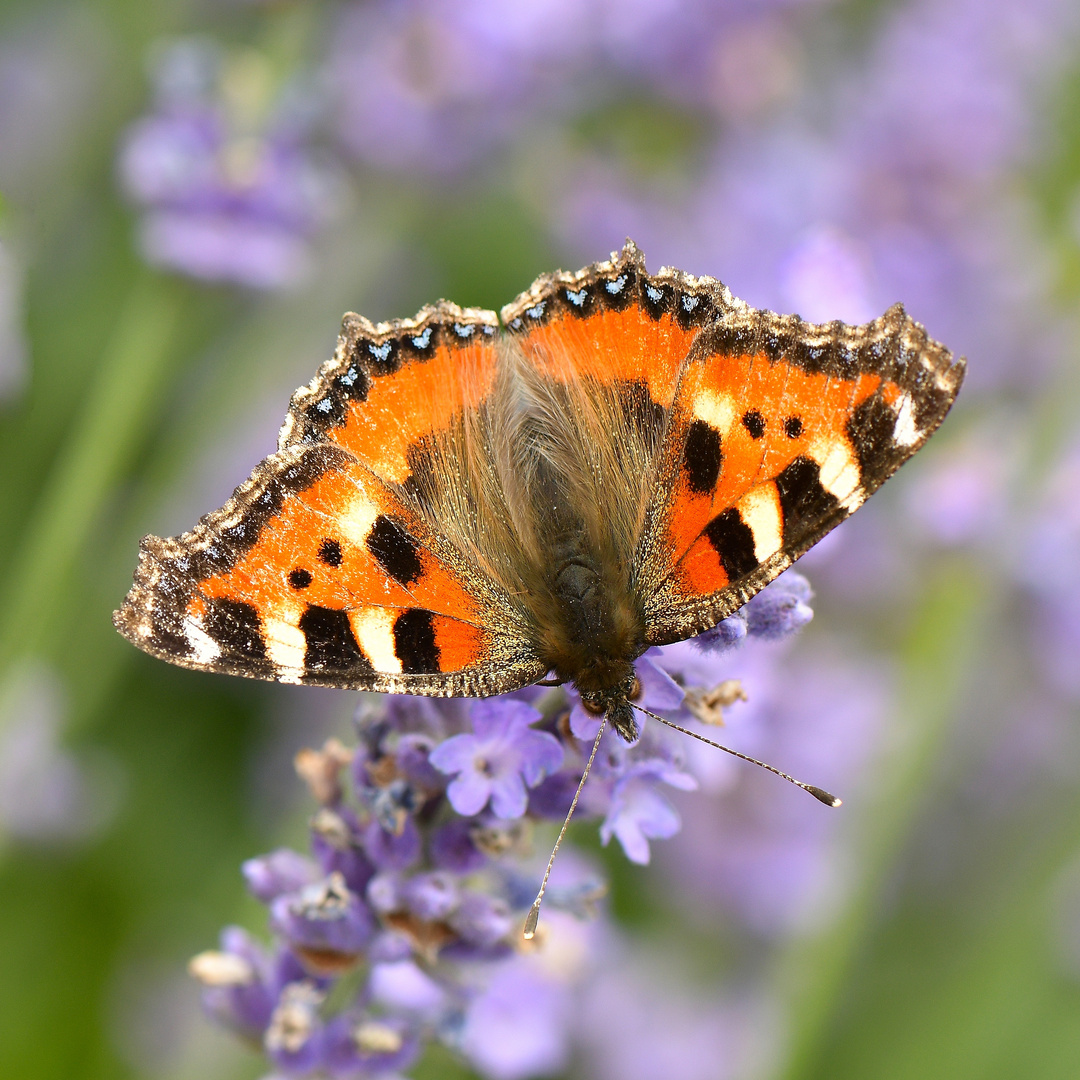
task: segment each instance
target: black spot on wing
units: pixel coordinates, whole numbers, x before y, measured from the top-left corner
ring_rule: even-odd
[[[712,519],[706,527],[704,532],[717,554],[730,581],[734,581],[756,569],[759,564],[755,554],[753,532],[743,521],[737,508],[731,507]]]
[[[372,665],[360,648],[354,634],[346,611],[312,605],[305,610],[298,623],[299,629],[305,634],[306,646],[304,662],[306,674],[323,674],[328,672],[345,673],[352,675],[373,673]]]
[[[269,665],[266,646],[258,611],[251,603],[219,597],[207,600],[203,624],[206,633],[218,643],[224,651],[243,657],[252,663],[252,670],[259,670]]]
[[[303,590],[310,586],[313,580],[311,572],[304,568],[297,567],[293,569],[288,576],[288,580],[291,588],[298,590]]]
[[[766,426],[764,417],[758,410],[749,410],[742,416],[742,423],[753,440],[759,439],[764,435]]]
[[[337,540],[327,538],[322,541],[318,551],[317,556],[321,562],[330,567],[337,567],[341,565],[342,559],[342,550],[340,544]]]
[[[721,438],[718,432],[705,421],[697,419],[691,424],[684,449],[683,466],[690,491],[696,494],[707,494],[715,489],[722,463]]]
[[[775,481],[783,517],[783,541],[786,546],[805,537],[807,525],[813,526],[836,511],[839,505],[837,498],[825,489],[820,482],[820,466],[808,457],[799,456],[777,476]]]
[[[355,343],[353,349],[353,358],[356,366],[365,368],[376,378],[395,373],[400,369],[403,359],[401,343],[393,338],[377,341],[361,337]]]
[[[711,298],[707,293],[703,292],[686,290],[679,290],[676,295],[676,301],[674,307],[676,323],[684,329],[691,329],[704,326],[715,318],[716,310]]]
[[[401,662],[403,674],[433,674],[439,672],[439,650],[437,646],[432,612],[423,609],[415,608],[404,611],[394,622],[393,629],[395,654]]]
[[[802,419],[796,416],[792,416],[787,418],[784,422],[784,430],[788,438],[795,439],[799,438],[803,433],[804,427]]]
[[[603,305],[606,309],[623,310],[638,299],[638,287],[639,283],[637,271],[631,266],[624,266],[617,275],[599,279],[597,283],[597,291]]]
[[[418,580],[424,570],[418,553],[420,544],[398,523],[385,515],[378,515],[366,540],[366,546],[384,570],[400,584],[406,586]]]
[[[648,315],[654,320],[658,320],[664,315],[670,312],[674,301],[674,291],[670,284],[659,284],[646,277],[642,283],[641,296],[641,301]]]

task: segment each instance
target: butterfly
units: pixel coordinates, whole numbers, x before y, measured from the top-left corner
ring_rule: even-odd
[[[545,274],[499,314],[440,301],[408,319],[376,324],[347,313],[334,355],[293,397],[277,446],[225,504],[179,538],[144,538],[133,586],[113,620],[120,633],[145,652],[185,667],[284,682],[423,695],[485,697],[544,681],[573,683],[585,704],[630,742],[636,738],[634,660],[649,648],[698,635],[733,613],[857,508],[935,432],[958,394],[965,368],[898,305],[867,325],[815,324],[747,306],[717,280],[666,268],[651,276],[639,249],[629,240],[620,252],[578,272]]]

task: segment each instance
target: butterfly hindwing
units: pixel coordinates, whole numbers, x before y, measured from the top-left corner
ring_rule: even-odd
[[[896,305],[879,319],[858,328],[836,323],[821,326],[748,308],[725,315],[701,333],[684,368],[676,395],[659,473],[658,493],[641,544],[653,585],[646,610],[651,644],[687,638],[730,614],[863,503],[936,430],[960,388],[964,367]]]

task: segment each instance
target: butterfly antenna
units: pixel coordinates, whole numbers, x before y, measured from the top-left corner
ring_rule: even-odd
[[[595,738],[590,755],[548,862],[539,891],[525,921],[523,935],[526,940],[532,940],[536,931],[540,908],[556,856],[564,837],[597,754],[601,739],[607,724],[607,716],[605,715]]]
[[[809,793],[820,802],[831,807],[840,807],[842,800],[821,788],[801,781],[765,762],[713,741],[693,731],[679,725],[631,702],[632,707],[671,728],[740,759],[756,765],[776,775]]]

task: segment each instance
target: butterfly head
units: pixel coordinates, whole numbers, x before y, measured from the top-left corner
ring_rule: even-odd
[[[640,728],[630,702],[641,695],[641,686],[630,664],[630,670],[613,688],[594,691],[581,690],[582,704],[587,711],[597,716],[606,715],[608,721],[620,736],[628,743],[636,742],[640,735]]]

